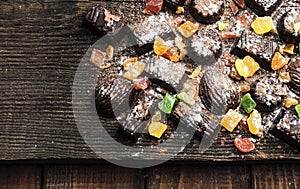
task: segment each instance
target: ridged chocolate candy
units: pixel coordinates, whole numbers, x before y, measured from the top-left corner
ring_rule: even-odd
[[[288,86],[291,91],[298,95],[300,95],[300,59],[292,59],[288,69],[289,75],[290,73],[291,80]]]
[[[296,32],[294,26],[295,28],[295,24],[300,23],[300,8],[296,9],[294,9],[290,11],[289,11],[283,15],[278,24],[278,27],[277,27],[280,37],[284,42],[294,44],[299,44],[300,42],[300,30]]]
[[[223,74],[220,70],[216,69],[208,69],[204,74],[200,82],[200,90],[199,94],[202,101],[205,106],[211,113],[219,115],[224,114],[230,109],[235,109],[239,105],[239,101],[240,97],[238,88],[236,84],[232,82],[232,80],[228,77]]]

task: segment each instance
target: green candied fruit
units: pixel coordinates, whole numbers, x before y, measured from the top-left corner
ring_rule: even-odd
[[[228,27],[230,25],[228,23],[220,22],[218,22],[218,27],[219,31],[222,31]]]
[[[296,112],[298,113],[298,117],[300,118],[300,105],[299,103],[296,107],[295,105]]]
[[[178,94],[177,97],[177,98],[181,100],[185,103],[192,106],[193,105],[195,104],[195,99],[194,101],[193,97],[189,96],[186,92],[182,92]]]
[[[252,112],[255,108],[257,104],[256,103],[252,98],[250,94],[248,93],[245,95],[244,95],[241,101],[241,105],[242,105],[246,113],[248,113],[248,114]]]
[[[167,93],[163,99],[158,105],[158,108],[163,112],[167,114],[171,114],[173,109],[176,104],[178,100],[177,101],[176,95],[171,95]]]

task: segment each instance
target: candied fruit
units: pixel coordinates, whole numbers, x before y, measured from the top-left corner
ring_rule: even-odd
[[[243,60],[239,59],[236,60],[235,65],[237,72],[238,70],[239,75],[245,77],[245,78],[250,77],[252,77],[255,73],[260,67],[258,63],[251,57],[250,56],[246,56]]]
[[[252,22],[251,26],[256,34],[263,34],[274,31],[274,27],[272,18],[268,16],[264,17],[259,17],[253,22]]]
[[[289,44],[285,45],[282,49],[280,49],[281,52],[279,53],[283,54],[285,52],[289,54],[294,54],[294,50],[295,46],[294,44]]]
[[[108,60],[112,60],[113,59],[114,51],[114,47],[111,45],[110,45],[106,48],[106,52],[108,59]]]
[[[153,45],[154,53],[160,56],[166,53],[170,48],[168,45],[166,45],[163,39],[157,36],[155,38],[154,47]]]
[[[149,0],[146,4],[146,10],[151,12],[157,14],[161,11],[163,4],[163,0]]]
[[[132,80],[138,78],[138,76],[140,76],[143,72],[145,68],[145,63],[140,62],[136,62],[135,64],[130,67],[128,71],[124,73],[123,77],[127,79]]]
[[[300,105],[299,103],[296,107],[295,105],[295,109],[298,115],[298,116],[300,120]]]
[[[294,30],[297,34],[300,30],[300,22],[299,22],[295,24],[294,26]]]
[[[284,83],[288,83],[292,80],[291,79],[289,72],[287,72],[287,71],[282,69],[281,71],[280,69],[279,75],[279,79]]]
[[[294,106],[298,104],[299,103],[298,100],[291,98],[286,98],[285,103],[285,107],[287,108],[291,108],[289,107]]]
[[[200,73],[201,71],[201,66],[198,66],[192,73],[192,74],[188,76],[188,77],[192,79],[196,79]]]
[[[186,38],[192,37],[191,36],[195,33],[196,33],[199,27],[199,25],[197,24],[192,23],[194,22],[188,21],[182,24],[178,27],[178,31]]]
[[[219,31],[222,31],[228,27],[230,25],[228,23],[220,22],[218,22],[218,27]]]
[[[192,106],[193,105],[195,104],[195,101],[193,96],[191,96],[186,92],[179,92],[181,93],[177,94],[177,98],[181,100],[185,103]]]
[[[150,84],[150,80],[146,77],[139,79],[134,79],[133,81],[133,85],[136,90],[143,90],[147,89]]]
[[[246,153],[250,152],[254,150],[255,146],[252,142],[250,138],[237,138],[234,140],[234,144],[239,151],[245,153]]]
[[[131,57],[133,58],[129,58],[124,61],[123,65],[123,69],[125,70],[129,70],[129,69],[132,65],[138,61],[138,58],[136,57]]]
[[[166,130],[167,129],[167,125],[159,122],[152,122],[148,127],[148,131],[150,135],[155,137],[157,138],[161,138],[161,137]]]
[[[245,95],[244,95],[241,101],[241,105],[242,105],[246,113],[248,113],[248,114],[252,112],[255,108],[257,104],[256,103],[252,98],[250,94],[248,93]]]
[[[178,6],[176,12],[176,14],[179,14],[184,13],[184,8],[182,6]]]
[[[172,48],[168,49],[168,51],[162,55],[163,57],[168,59],[175,63],[179,61],[180,57],[179,53],[177,49],[178,48]]]
[[[232,132],[242,119],[243,117],[244,116],[239,113],[231,109],[226,113],[226,114],[221,121],[221,125],[227,129],[228,131]]]
[[[151,122],[160,122],[162,117],[161,111],[157,110],[159,111],[156,111],[152,117]]]
[[[255,109],[254,108],[253,112],[252,112],[247,120],[247,125],[248,123],[249,130],[252,134],[257,135],[262,133],[262,119],[260,113]]]
[[[163,112],[167,114],[171,114],[173,109],[175,106],[178,100],[177,99],[175,95],[170,95],[172,94],[167,93],[163,99],[158,105],[159,109]]]
[[[272,59],[271,68],[275,71],[280,69],[286,65],[287,63],[286,59],[278,52],[275,52],[275,54],[273,58]]]

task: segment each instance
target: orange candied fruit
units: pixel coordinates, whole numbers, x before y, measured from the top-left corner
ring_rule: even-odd
[[[188,21],[182,24],[178,27],[178,31],[186,38],[192,37],[191,36],[195,33],[196,33],[199,28],[199,25],[197,24],[192,23],[194,22]]]
[[[154,53],[160,56],[166,53],[170,48],[168,45],[166,45],[163,39],[157,36],[155,38],[154,47],[153,45],[154,51]]]
[[[247,120],[247,125],[248,123],[249,130],[252,134],[257,135],[262,133],[262,119],[260,113],[255,109],[254,109]]]
[[[285,66],[287,63],[286,59],[278,52],[275,52],[275,54],[273,58],[272,57],[271,67],[274,71],[278,70]]]
[[[228,131],[232,132],[242,119],[243,117],[244,116],[239,113],[231,109],[226,113],[226,114],[221,121],[221,125],[227,129]]]
[[[256,34],[263,34],[274,31],[274,27],[272,18],[268,16],[264,16],[266,17],[259,17],[253,22],[252,22],[251,26]]]
[[[178,52],[177,48],[169,48],[167,52],[162,55],[163,57],[168,59],[172,61],[173,62],[178,62],[180,58],[179,52]]]
[[[290,54],[294,54],[294,50],[295,46],[294,44],[289,44],[285,45],[281,50],[280,48],[280,53],[283,54],[284,52]]]
[[[252,77],[256,72],[257,71],[258,71],[260,67],[258,63],[251,57],[249,56],[245,56],[243,60],[239,59],[236,60],[235,65],[236,68],[240,76],[242,76],[246,78],[248,77]]]
[[[286,98],[285,103],[285,107],[288,108],[289,108],[298,104],[299,103],[298,100],[297,100],[293,98]]]

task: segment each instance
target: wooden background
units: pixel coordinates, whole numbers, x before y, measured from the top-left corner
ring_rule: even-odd
[[[290,188],[297,188],[300,183],[300,179],[299,153],[283,143],[275,139],[263,141],[255,146],[257,150],[253,153],[245,155],[238,153],[233,146],[232,136],[223,133],[209,150],[202,154],[181,154],[175,157],[172,162],[152,168],[135,170],[115,166],[102,162],[100,157],[96,155],[82,139],[75,124],[72,108],[72,84],[77,67],[86,50],[99,38],[81,25],[83,18],[91,6],[98,2],[86,0],[32,0],[28,1],[18,0],[6,0],[0,2],[0,159],[2,163],[0,167],[0,188],[173,188]],[[140,19],[145,2],[141,1],[134,1],[112,2],[108,1],[99,3],[113,12],[122,16],[130,14],[130,18],[124,17],[126,23]],[[22,163],[18,164],[19,160],[29,160],[55,160],[64,159],[63,163],[32,163]],[[264,164],[256,160],[277,160],[279,161]],[[80,159],[80,163],[68,164],[72,159]],[[96,161],[91,164],[85,164],[91,160]],[[223,165],[224,161],[234,162]],[[220,162],[211,166],[212,162]],[[294,160],[290,164],[288,160]],[[109,148],[106,150],[115,151]]]

